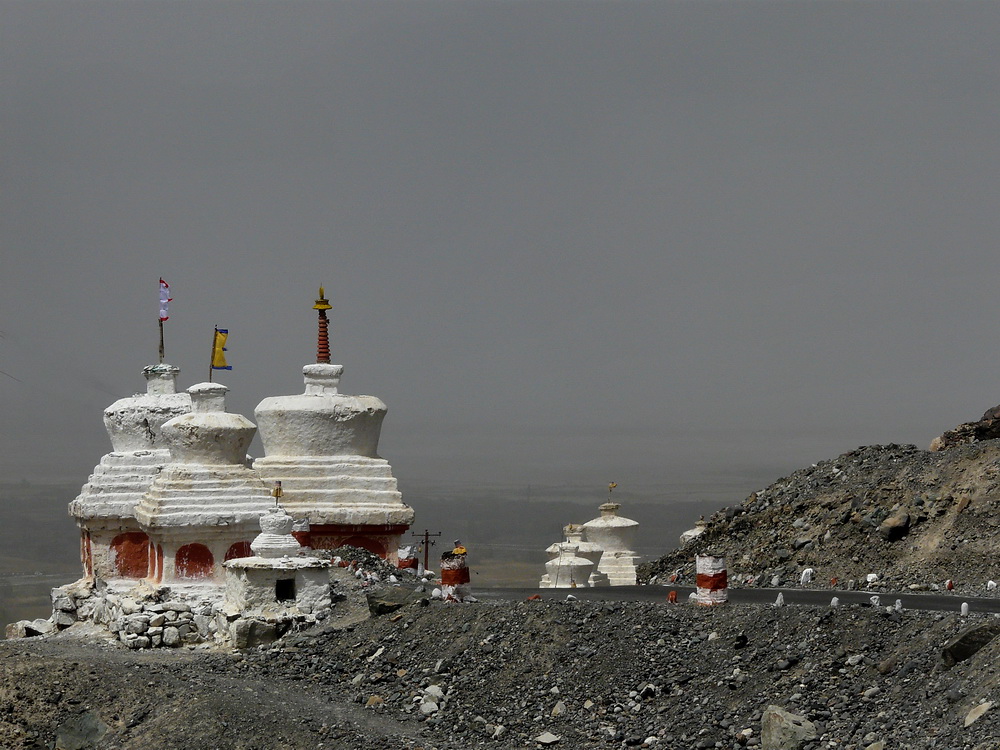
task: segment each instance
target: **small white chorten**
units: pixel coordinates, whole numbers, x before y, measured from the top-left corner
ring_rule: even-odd
[[[635,585],[637,580],[635,564],[640,556],[632,550],[634,530],[639,526],[637,522],[617,515],[617,511],[621,506],[617,503],[608,502],[600,505],[601,516],[584,524],[585,533],[588,540],[598,545],[604,550],[598,567],[599,571],[607,575],[612,586]]]
[[[143,578],[147,575],[149,540],[135,519],[134,510],[155,477],[170,458],[162,432],[162,425],[172,418],[191,411],[191,399],[187,393],[176,393],[175,381],[180,368],[167,364],[146,366],[142,372],[147,382],[147,392],[118,400],[104,411],[104,423],[112,444],[112,451],[103,456],[79,494],[69,505],[69,512],[75,519],[81,531],[81,560],[85,577],[97,576],[103,579],[126,578]]]
[[[161,428],[170,450],[170,461],[156,478],[136,508],[135,517],[152,544],[148,577],[154,583],[181,583],[207,580],[222,583],[222,561],[249,554],[249,541],[258,525],[258,518],[272,507],[274,502],[260,477],[246,466],[246,450],[256,431],[255,425],[243,416],[225,412],[226,386],[215,383],[202,383],[188,388],[193,412],[170,419]]]
[[[319,313],[317,363],[304,366],[304,394],[264,398],[254,410],[266,456],[255,460],[254,467],[267,483],[280,481],[283,489],[282,503],[291,516],[309,521],[308,537],[302,541],[315,549],[334,549],[345,544],[362,547],[394,563],[402,537],[414,519],[414,511],[404,503],[390,464],[377,453],[382,422],[388,410],[385,404],[375,396],[352,396],[338,392],[343,366],[330,364],[326,311],[330,307],[322,289],[314,307]]]
[[[546,573],[541,580],[539,588],[567,588],[590,587],[590,577],[595,566],[593,560],[578,555],[579,549],[578,544],[570,543],[558,543],[557,548],[557,556],[546,563]]]
[[[302,549],[292,534],[294,519],[280,506],[275,506],[259,518],[261,532],[250,545],[254,556],[231,559],[225,562],[225,586],[223,612],[229,615],[270,619],[326,612],[332,605],[329,571],[330,561],[301,555]]]
[[[561,553],[561,548],[566,544],[577,545],[577,556],[590,560],[594,564],[586,585],[592,587],[598,587],[611,585],[608,576],[597,569],[603,552],[602,548],[598,545],[585,539],[585,530],[583,525],[570,523],[563,527],[565,542],[552,544],[546,550],[551,560],[557,558]],[[547,572],[543,577],[540,584],[540,588],[548,588],[549,575]]]

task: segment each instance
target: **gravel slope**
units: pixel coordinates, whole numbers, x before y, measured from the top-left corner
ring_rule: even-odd
[[[72,635],[0,643],[0,747],[13,748],[72,747],[129,748],[440,748],[534,748],[545,731],[560,738],[554,747],[595,748],[643,745],[664,748],[759,747],[762,711],[774,703],[817,723],[817,738],[802,747],[864,748],[882,739],[892,748],[994,748],[993,716],[987,715],[966,728],[963,723],[975,704],[998,699],[996,667],[1000,640],[948,669],[940,647],[965,628],[998,620],[857,607],[823,608],[670,605],[547,600],[450,605],[418,602],[344,630],[293,636],[277,645],[234,655],[192,651],[136,652]],[[104,736],[89,745],[79,741],[100,719]],[[434,713],[421,710],[429,692],[441,692]]]

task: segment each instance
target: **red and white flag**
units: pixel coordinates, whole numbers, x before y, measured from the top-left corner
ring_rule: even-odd
[[[168,320],[168,304],[173,299],[169,295],[169,286],[161,277],[159,281],[160,307],[159,314],[159,320],[162,322]]]

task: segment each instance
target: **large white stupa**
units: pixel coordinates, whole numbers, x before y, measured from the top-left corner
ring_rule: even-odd
[[[616,515],[621,504],[610,502],[600,505],[601,516],[583,524],[587,540],[599,545],[603,551],[598,567],[599,572],[606,574],[612,586],[633,585],[637,584],[636,562],[640,556],[632,549],[634,532],[638,526],[638,522]]]
[[[141,529],[150,539],[151,549],[148,579],[154,583],[179,583],[210,580],[221,583],[225,574],[222,564],[225,560],[251,555],[249,544],[256,534],[259,517],[274,505],[274,500],[256,472],[247,467],[247,450],[257,427],[244,416],[225,412],[226,386],[215,383],[201,383],[188,389],[193,411],[170,420],[161,427],[170,451],[170,461],[153,481],[136,508],[135,515]]]
[[[175,383],[179,368],[163,363],[145,367],[142,372],[147,381],[147,391],[115,402],[104,411],[104,423],[112,444],[112,451],[103,456],[79,494],[69,505],[69,512],[75,519],[81,531],[81,560],[85,577],[97,576],[103,579],[126,578],[143,578],[147,575],[149,540],[135,519],[134,509],[156,476],[170,459],[162,431],[163,424],[172,418],[191,411],[191,399],[187,393],[176,393]]]
[[[333,549],[346,544],[363,548],[395,562],[401,538],[413,521],[414,513],[403,501],[390,465],[377,452],[382,423],[388,407],[376,396],[353,396],[338,392],[343,366],[330,363],[326,310],[331,309],[322,289],[314,307],[320,319],[316,363],[303,367],[305,386],[304,394],[264,398],[254,410],[266,456],[256,460],[253,466],[267,484],[281,482],[283,506],[292,517],[309,523],[309,532],[297,535],[302,543],[316,549]]]

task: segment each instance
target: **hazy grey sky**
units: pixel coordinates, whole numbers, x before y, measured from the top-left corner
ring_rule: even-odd
[[[157,277],[168,280],[175,296],[166,330],[167,360],[181,367],[183,387],[206,379],[212,325],[230,328],[230,410],[249,415],[264,396],[301,392],[301,366],[314,358],[314,297],[321,282],[330,296],[334,360],[346,366],[342,391],[378,395],[390,405],[381,447],[402,482],[655,483],[764,466],[781,473],[869,442],[928,442],[938,433],[1000,402],[996,341],[1000,263],[1000,4],[990,2],[377,2],[61,2],[1,0],[0,10],[0,405],[0,478],[85,478],[109,445],[100,418],[105,405],[143,388],[140,370],[157,359]]]

